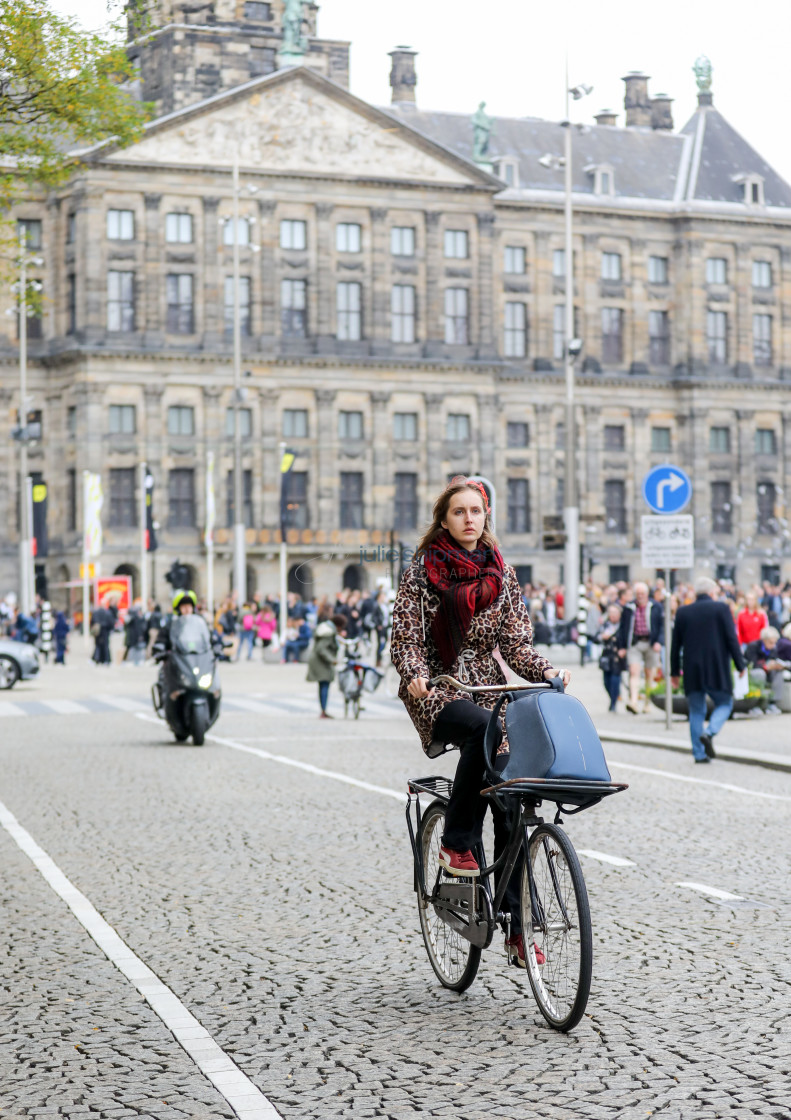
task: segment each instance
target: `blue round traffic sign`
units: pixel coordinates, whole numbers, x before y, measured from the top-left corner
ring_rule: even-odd
[[[657,514],[676,514],[685,507],[691,498],[692,490],[691,481],[685,472],[677,466],[666,464],[651,470],[643,480],[643,496],[649,507]]]

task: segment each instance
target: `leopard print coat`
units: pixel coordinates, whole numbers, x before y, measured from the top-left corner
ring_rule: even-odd
[[[471,695],[449,686],[435,686],[426,698],[418,699],[409,696],[406,685],[417,677],[432,678],[445,672],[430,634],[433,619],[440,606],[440,596],[428,581],[424,565],[416,557],[404,573],[394,605],[391,645],[391,658],[401,677],[399,695],[419,734],[424,751],[432,757],[443,752],[438,743],[432,743],[435,720],[446,705],[457,699],[473,699]],[[532,627],[514,568],[505,565],[501,593],[484,611],[474,615],[466,637],[465,647],[449,671],[456,679],[472,685],[503,684],[507,681],[493,653],[498,646],[505,663],[520,676],[531,682],[543,681],[545,670],[552,668],[551,662],[536,652],[532,645]],[[493,709],[499,694],[477,694],[474,699],[478,705]],[[508,745],[505,734],[499,752],[508,752]],[[503,704],[502,719],[507,704]]]

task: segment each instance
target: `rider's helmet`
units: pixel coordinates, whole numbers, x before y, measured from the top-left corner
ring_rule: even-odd
[[[172,604],[173,614],[178,613],[180,605],[186,600],[192,603],[193,609],[197,609],[197,597],[195,592],[190,589],[179,589],[174,596]]]

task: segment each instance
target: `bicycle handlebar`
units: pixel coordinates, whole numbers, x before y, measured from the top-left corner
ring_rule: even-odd
[[[464,683],[447,674],[443,674],[429,680],[428,685],[429,689],[439,684],[449,684],[470,693],[480,693],[484,692],[499,693],[524,691],[547,688],[554,689],[559,687],[551,682],[556,678],[545,682],[531,683],[520,685],[472,686]]]

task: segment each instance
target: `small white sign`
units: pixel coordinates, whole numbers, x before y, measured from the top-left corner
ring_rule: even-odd
[[[641,557],[643,567],[669,569],[690,568],[694,566],[694,523],[692,515],[644,515],[641,519]]]

